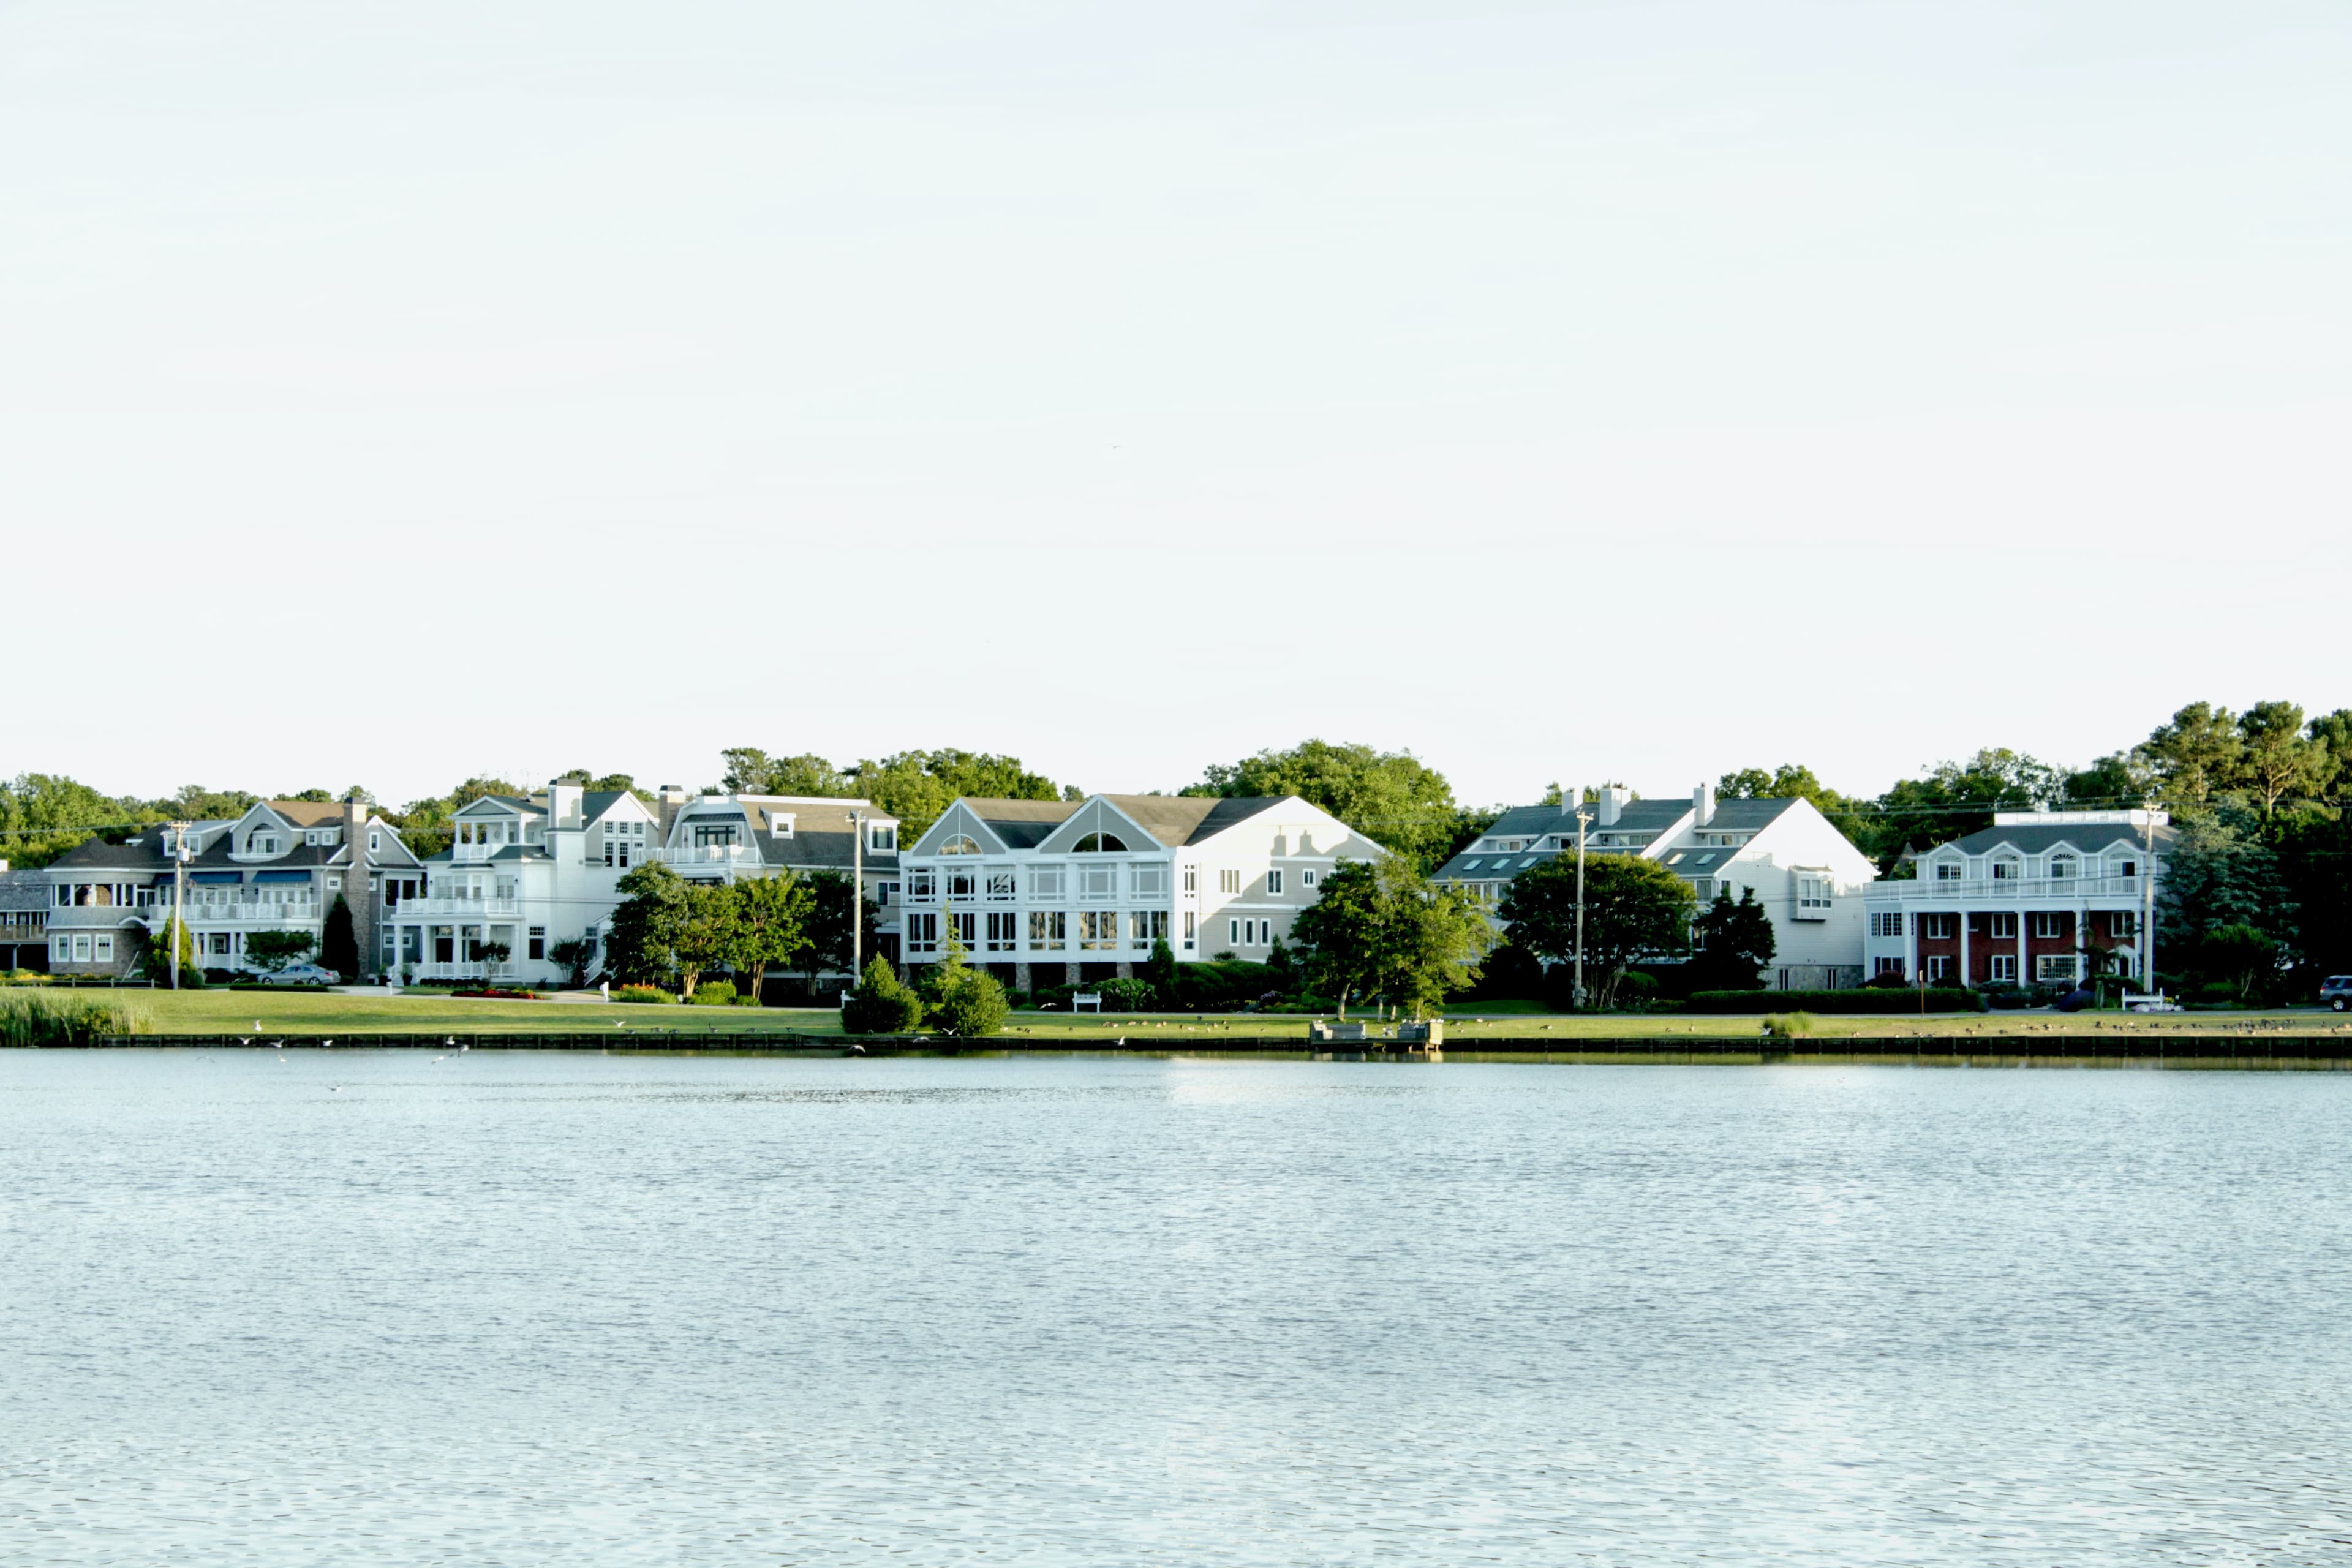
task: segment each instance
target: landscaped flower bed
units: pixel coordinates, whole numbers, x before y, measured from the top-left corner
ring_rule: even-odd
[[[494,987],[478,987],[454,990],[448,994],[457,997],[520,1000],[535,1000],[545,999],[545,994],[527,990]]]

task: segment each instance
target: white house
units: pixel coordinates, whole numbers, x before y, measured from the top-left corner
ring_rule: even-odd
[[[970,955],[1020,990],[1126,975],[1163,939],[1180,963],[1232,955],[1261,961],[1318,893],[1320,879],[1343,861],[1383,858],[1388,851],[1296,795],[1239,798],[1098,795],[1079,802],[959,798],[901,858],[903,959],[911,965],[939,961],[950,930]]]
[[[735,795],[694,795],[666,785],[656,797],[663,834],[656,854],[688,880],[719,883],[790,872],[804,876],[822,871],[862,876],[862,892],[875,904],[877,949],[887,959],[897,961],[901,908],[898,818],[861,798]]]
[[[1867,891],[1866,959],[1873,971],[1935,984],[2068,984],[2087,977],[2102,959],[2129,977],[2147,975],[2153,939],[2152,915],[2165,847],[2173,837],[2164,811],[1997,811],[1993,826],[1937,847],[1916,860],[1916,879],[1881,880]]]
[[[238,818],[194,822],[185,830],[185,868],[174,874],[182,846],[173,828],[152,826],[119,844],[87,841],[44,868],[53,894],[47,926],[52,972],[69,973],[127,973],[142,951],[143,929],[169,919],[175,886],[184,876],[187,896],[184,908],[200,968],[249,971],[245,941],[254,931],[299,931],[319,942],[334,899],[344,897],[363,966],[367,963],[375,886],[415,876],[419,863],[393,829],[360,800],[324,802],[273,800],[257,803]]]
[[[1790,798],[1717,800],[1714,786],[1702,784],[1688,798],[1637,799],[1622,788],[1599,789],[1584,826],[1587,855],[1634,855],[1658,861],[1690,883],[1702,906],[1724,889],[1736,900],[1751,889],[1771,920],[1777,952],[1765,981],[1773,989],[1827,989],[1858,985],[1864,978],[1864,892],[1876,879],[1875,867],[1809,800]],[[1513,878],[1531,866],[1576,851],[1580,823],[1568,805],[1515,807],[1436,872],[1439,883],[1463,889],[1489,905],[1498,904]]]

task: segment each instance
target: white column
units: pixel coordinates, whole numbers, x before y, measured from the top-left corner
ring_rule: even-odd
[[[2029,911],[2022,907],[2021,900],[2017,915],[2017,957],[2018,983],[2021,985],[2032,983],[2028,955],[2028,938],[2031,923],[2028,918]]]
[[[1972,973],[1971,956],[1972,949],[1970,928],[1971,913],[1965,908],[1958,914],[1959,941],[1959,973],[1958,983],[1964,987],[1969,984]]]
[[[1914,910],[1906,913],[1906,923],[1909,939],[1909,972],[1906,977],[1915,984],[1921,982],[1923,963],[1920,949],[1922,924],[1925,911]]]

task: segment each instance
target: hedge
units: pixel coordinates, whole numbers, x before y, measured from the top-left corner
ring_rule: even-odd
[[[1686,1002],[1686,1010],[1695,1013],[1728,1014],[1783,1013],[1801,1010],[1816,1013],[1916,1013],[1922,1010],[1922,994],[1918,989],[1858,988],[1843,990],[1736,991],[1705,991],[1695,993]],[[1981,1012],[1983,1003],[1972,991],[1958,987],[1927,987],[1924,993],[1924,1010],[1931,1013]]]

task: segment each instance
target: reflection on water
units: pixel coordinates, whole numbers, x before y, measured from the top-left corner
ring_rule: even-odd
[[[2352,1383],[2352,1084],[2334,1076],[1001,1060],[782,1061],[341,1052],[0,1055],[0,1562],[98,1563],[2286,1563],[2347,1561]]]

